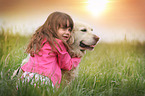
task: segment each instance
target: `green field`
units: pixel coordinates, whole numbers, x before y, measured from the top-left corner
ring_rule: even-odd
[[[35,87],[27,83],[26,83],[22,85],[20,80],[16,77],[12,80],[10,78],[14,70],[20,65],[22,61],[27,55],[25,52],[26,45],[27,45],[30,37],[20,36],[18,33],[17,35],[7,34],[1,33],[0,36],[0,96],[145,96],[145,43],[141,43],[136,41],[128,42],[126,41],[110,43],[101,42],[95,47],[94,51],[89,52],[88,50],[86,54],[82,59],[79,68],[79,76],[68,86],[64,85],[64,83],[62,83],[60,88],[57,90],[50,88],[52,87],[48,85],[44,85],[37,87]],[[17,90],[16,86],[16,81],[18,85],[19,86]]]

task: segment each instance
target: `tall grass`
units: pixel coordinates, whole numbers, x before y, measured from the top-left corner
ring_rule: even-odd
[[[68,86],[64,85],[63,80],[60,87],[58,90],[52,89],[50,85],[40,85],[39,88],[33,86],[28,83],[22,84],[21,80],[18,80],[18,77],[15,77],[12,81],[11,78],[10,78],[14,70],[21,64],[22,60],[26,57],[25,48],[29,40],[29,37],[19,36],[21,35],[3,34],[4,33],[0,34],[0,96],[145,96],[145,43],[140,43],[135,41],[133,42],[126,42],[110,43],[106,43],[100,42],[93,51],[89,52],[89,50],[86,54],[82,59],[79,68],[79,76],[69,85]],[[17,82],[18,88],[17,90],[16,84]]]

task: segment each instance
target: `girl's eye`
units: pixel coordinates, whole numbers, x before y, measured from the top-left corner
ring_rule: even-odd
[[[61,29],[64,31],[67,29],[63,27]]]
[[[71,32],[73,30],[69,29],[67,30]]]
[[[66,28],[64,27],[61,28],[64,30],[66,30]]]
[[[81,29],[82,32],[87,32],[87,29]]]

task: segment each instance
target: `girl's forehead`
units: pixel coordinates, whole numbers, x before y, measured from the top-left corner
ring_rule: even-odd
[[[65,28],[70,27],[71,27],[71,25],[69,21],[68,20],[65,22],[61,22],[60,27],[67,27]]]

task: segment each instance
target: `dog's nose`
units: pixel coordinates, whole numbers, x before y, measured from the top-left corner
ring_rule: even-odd
[[[95,37],[93,37],[96,42],[99,41],[99,37],[95,35],[93,36]]]

